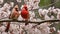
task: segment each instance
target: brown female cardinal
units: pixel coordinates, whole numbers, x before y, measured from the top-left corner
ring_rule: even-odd
[[[11,15],[10,13],[10,17],[8,18],[16,20],[19,16],[20,15],[19,12],[18,5],[16,5],[13,9]]]
[[[18,11],[19,11],[18,6],[17,4],[13,9],[12,12],[9,17],[10,19],[17,20],[17,19],[19,16],[20,15]],[[5,30],[7,33],[8,31],[10,26],[10,22],[9,21]]]
[[[25,3],[21,11],[21,15],[23,19],[25,19],[26,22],[28,21],[29,17],[29,12],[26,4]],[[27,24],[29,23],[25,23],[26,26]]]

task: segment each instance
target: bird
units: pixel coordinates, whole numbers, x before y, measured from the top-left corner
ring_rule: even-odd
[[[20,13],[19,12],[18,5],[17,5],[13,8],[12,12],[13,13],[11,13],[9,18],[15,20],[19,17]]]
[[[21,16],[24,20],[25,19],[26,22],[25,25],[29,24],[27,22],[30,17],[27,5],[25,4],[24,4],[22,9],[21,12]]]
[[[10,13],[9,19],[17,20],[17,18],[18,18],[20,14],[19,15],[18,5],[16,5],[13,9],[11,15]],[[5,30],[5,32],[9,32],[8,31],[10,27],[10,23],[9,21]]]

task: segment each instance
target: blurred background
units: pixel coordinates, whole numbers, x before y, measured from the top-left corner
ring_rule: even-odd
[[[42,8],[43,6],[43,8],[47,8],[51,6],[53,6],[60,8],[60,0],[40,0],[39,6]],[[20,7],[22,3],[23,4],[24,4],[24,0],[22,0],[21,4],[18,4],[17,1],[13,0],[9,0],[8,2],[8,0],[4,0],[3,4],[0,4],[1,5],[3,6],[4,3],[9,2],[14,2],[14,3],[19,5]],[[54,3],[55,4],[53,4],[53,3]],[[51,4],[52,4],[52,5],[51,5]]]
[[[47,6],[45,8],[48,8],[48,7],[53,6],[60,8],[60,0],[41,0],[39,4],[40,7]],[[51,3],[52,5],[50,5]],[[53,4],[53,3],[55,3]],[[50,5],[50,6],[49,6]]]
[[[39,14],[38,10],[41,9],[47,9],[51,7],[59,8],[60,10],[60,0],[40,0],[39,5],[38,3],[39,7],[40,8],[36,9],[33,10],[35,14],[35,18],[38,19],[44,20],[44,16],[40,17]],[[20,0],[23,2],[20,3],[14,0],[3,0],[3,2],[4,3],[0,4],[0,7],[4,7],[3,6],[7,1],[7,3],[12,2],[14,2],[14,6],[10,9],[12,9],[17,3],[19,7],[20,7],[24,4],[24,0]],[[57,22],[55,23],[54,21],[53,23],[50,27],[49,25],[50,28],[55,27],[56,29],[57,30],[50,34],[57,34],[57,31],[60,30],[60,22]],[[20,8],[18,9],[22,10]],[[56,16],[55,13],[54,16]],[[58,23],[59,24],[55,24],[57,23]],[[57,19],[56,17],[55,19]]]

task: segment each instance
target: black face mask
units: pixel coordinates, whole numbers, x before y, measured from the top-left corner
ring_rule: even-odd
[[[18,8],[16,8],[15,9],[18,13]]]
[[[27,7],[23,7],[27,10],[28,10]]]

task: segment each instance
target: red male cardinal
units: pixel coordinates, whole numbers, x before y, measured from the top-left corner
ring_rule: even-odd
[[[26,4],[25,4],[21,11],[21,15],[24,20],[25,18],[25,21],[28,21],[29,17],[29,14],[28,9]],[[26,26],[28,23],[25,23]]]
[[[12,19],[17,20],[17,19],[19,16],[20,15],[18,11],[18,5],[17,5],[13,8],[13,12],[11,13],[9,18]],[[9,21],[5,30],[7,33],[8,31],[10,26],[10,22]]]

